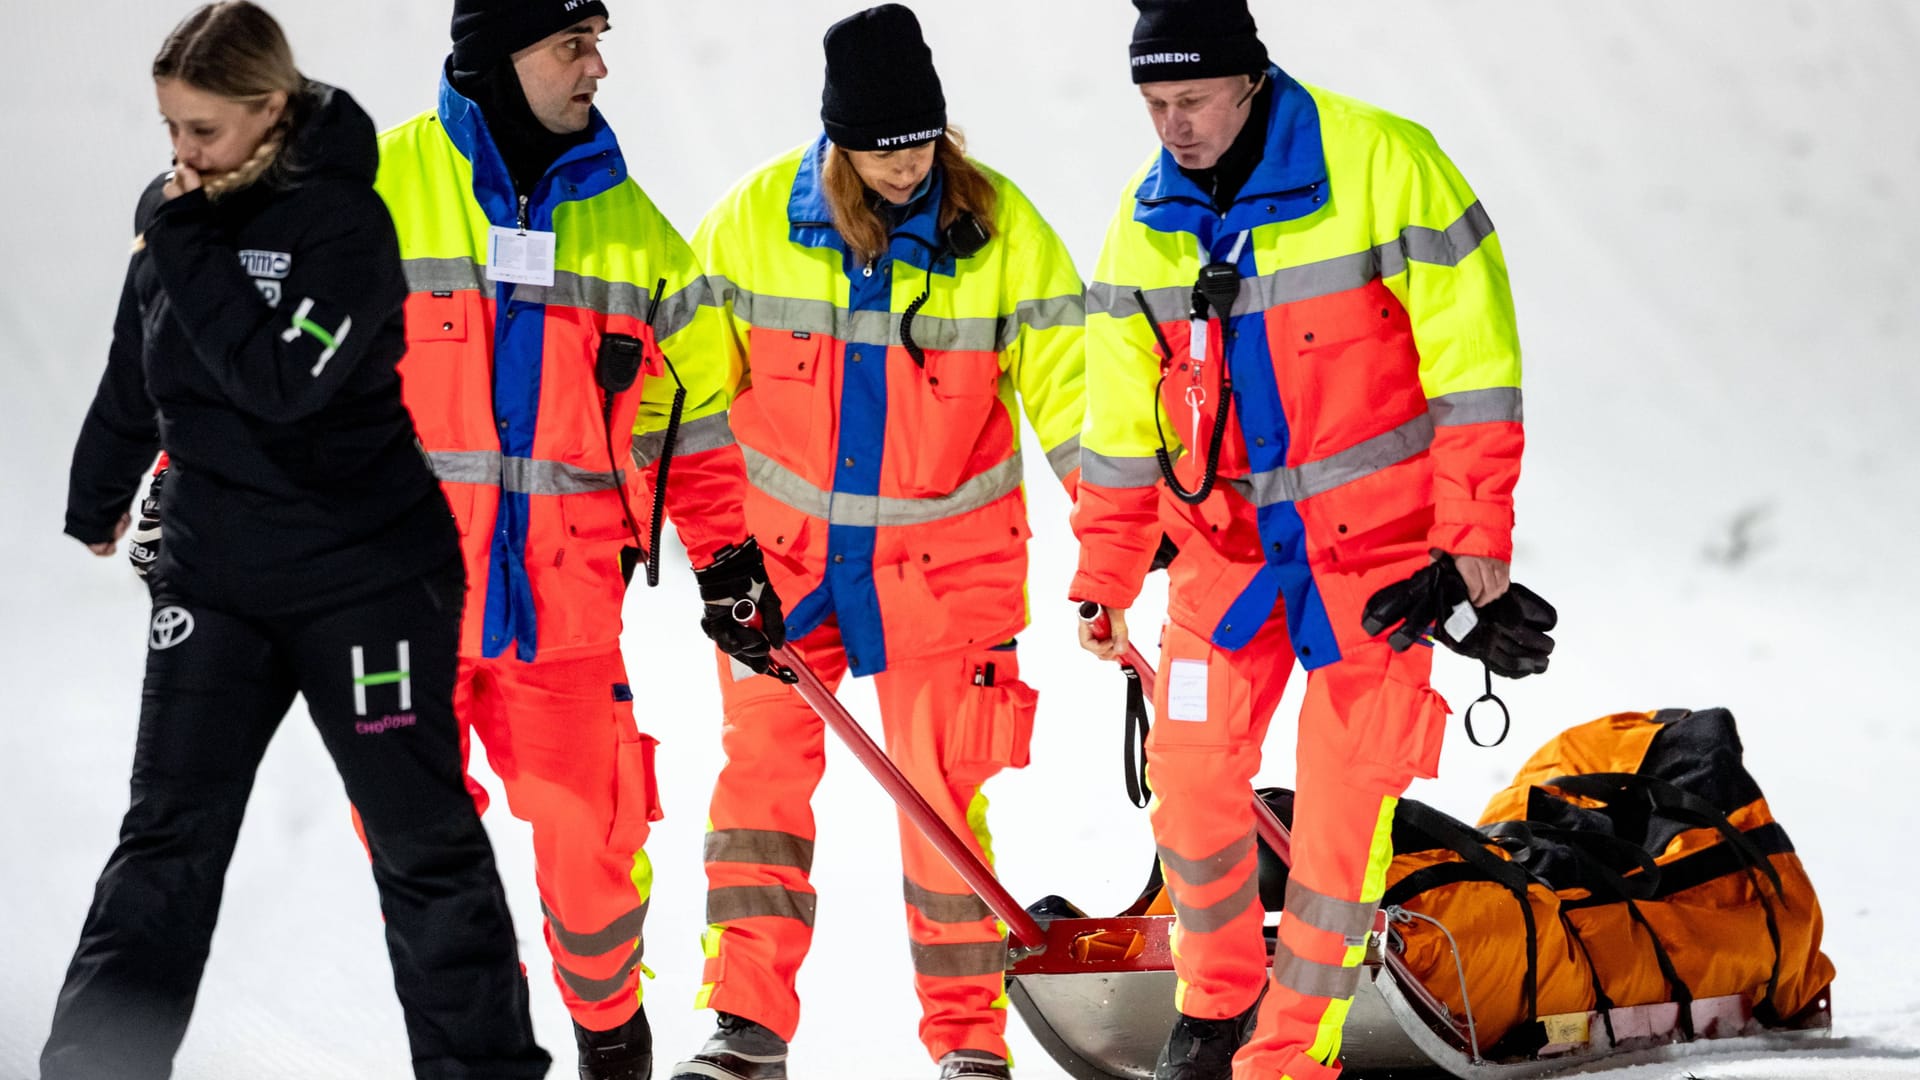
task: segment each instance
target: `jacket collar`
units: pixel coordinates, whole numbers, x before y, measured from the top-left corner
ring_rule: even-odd
[[[589,137],[557,158],[528,199],[529,228],[551,231],[554,209],[563,202],[591,199],[625,182],[628,174],[624,158],[612,131],[597,107],[590,110]],[[479,106],[456,89],[443,66],[437,112],[438,119],[458,151],[470,162],[473,172],[473,194],[490,222],[499,227],[514,227],[518,222],[518,207],[513,184]]]
[[[1317,106],[1310,92],[1275,65],[1267,73],[1275,88],[1262,157],[1224,218],[1214,213],[1208,195],[1179,169],[1170,152],[1163,149],[1137,188],[1135,219],[1158,231],[1232,234],[1260,225],[1306,217],[1324,206],[1327,171]]]
[[[802,246],[834,249],[846,254],[845,243],[832,223],[824,189],[824,163],[829,141],[823,133],[802,158],[788,202],[791,241]],[[925,271],[932,255],[938,248],[937,211],[943,196],[943,179],[937,168],[931,175],[931,183],[906,219],[891,229],[890,257]],[[950,276],[954,271],[955,259],[944,251],[932,270]]]

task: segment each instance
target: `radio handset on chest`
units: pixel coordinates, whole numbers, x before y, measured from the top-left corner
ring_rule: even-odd
[[[659,578],[658,555],[667,484],[686,397],[685,387],[672,363],[658,347],[655,321],[666,282],[664,277],[657,282],[648,309],[645,324],[650,335],[655,335],[657,354],[676,384],[660,455],[650,532],[650,542],[642,542],[627,497],[625,483],[615,481],[631,536],[646,562],[648,586],[657,586]],[[639,338],[628,334],[610,333],[603,335],[595,360],[595,380],[602,392],[603,415],[609,463],[617,479],[621,471],[613,450],[612,419],[614,398],[634,385],[644,358],[645,343]],[[630,574],[631,566],[623,563],[623,572]]]
[[[1208,400],[1202,379],[1209,355],[1210,317],[1217,314],[1224,328],[1231,317],[1240,292],[1242,280],[1237,265],[1249,235],[1241,232],[1228,259],[1210,262],[1200,269],[1191,293],[1190,311],[1189,384],[1184,394],[1192,419],[1189,453],[1200,451],[1200,409]],[[1135,297],[1154,334],[1163,358],[1161,377],[1154,390],[1153,413],[1160,445],[1154,454],[1172,496],[1189,505],[1199,505],[1209,497],[1216,483],[1232,395],[1232,379],[1223,344],[1214,421],[1205,449],[1200,486],[1190,491],[1181,486],[1174,473],[1171,457],[1160,422],[1161,396],[1165,380],[1175,365],[1171,347],[1147,303],[1144,291],[1135,289]]]
[[[929,252],[927,282],[921,294],[912,301],[902,315],[901,324],[902,344],[919,368],[925,370],[924,350],[913,339],[911,329],[912,321],[930,297],[934,265],[945,255],[952,255],[956,260],[971,258],[984,248],[991,239],[990,231],[970,212],[963,212],[942,231],[939,248]]]

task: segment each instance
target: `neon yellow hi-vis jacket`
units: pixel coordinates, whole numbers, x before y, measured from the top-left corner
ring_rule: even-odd
[[[787,632],[797,638],[835,616],[855,675],[884,671],[890,657],[914,657],[1006,640],[1026,624],[1026,521],[1016,393],[1055,473],[1071,492],[1077,480],[1083,385],[1083,287],[1063,244],[1015,185],[983,168],[997,195],[991,241],[969,258],[947,252],[933,218],[941,197],[941,175],[893,233],[888,254],[870,265],[855,265],[831,222],[821,184],[825,137],[747,176],[709,214],[694,238],[743,358],[730,417],[748,464],[747,519],[766,551],[772,583],[788,605]]]
[[[1135,600],[1163,529],[1181,550],[1170,570],[1170,618],[1226,649],[1242,647],[1282,605],[1294,647],[1305,667],[1320,668],[1363,640],[1360,611],[1371,592],[1424,564],[1429,550],[1510,559],[1513,497],[1523,444],[1519,345],[1504,259],[1490,220],[1463,178],[1422,127],[1362,103],[1306,86],[1270,67],[1274,87],[1263,159],[1224,216],[1164,152],[1135,177],[1111,226],[1088,299],[1088,420],[1083,433],[1083,475],[1073,520],[1083,548],[1072,596],[1123,609]],[[1201,268],[1219,262],[1232,270],[1230,311],[1193,309]],[[1164,446],[1179,484],[1197,503],[1175,498],[1157,456]],[[1216,439],[1220,404],[1232,404]]]
[[[407,355],[400,366],[404,398],[459,526],[469,585],[460,655],[496,657],[510,646],[521,661],[617,648],[631,549],[648,541],[651,492],[678,378],[687,390],[665,506],[696,566],[746,535],[737,493],[744,473],[725,415],[731,356],[721,315],[689,246],[628,175],[619,147],[596,110],[589,140],[561,155],[526,200],[520,200],[475,106],[443,79],[440,106],[381,135],[378,188],[395,220],[410,294],[406,304]],[[553,285],[497,283],[487,272],[492,229],[554,233]],[[609,402],[596,376],[597,353],[614,334],[641,340],[643,359],[636,379]]]

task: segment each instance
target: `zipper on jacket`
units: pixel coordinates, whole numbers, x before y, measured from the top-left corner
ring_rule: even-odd
[[[528,204],[528,197],[521,194],[518,198],[518,226],[521,231],[529,230],[530,222]]]
[[[863,277],[867,278],[871,278],[873,274],[877,259],[870,259],[863,269]]]

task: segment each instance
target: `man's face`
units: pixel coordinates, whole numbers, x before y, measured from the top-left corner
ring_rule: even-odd
[[[599,49],[600,37],[610,29],[607,18],[596,15],[513,54],[512,61],[533,115],[550,133],[567,134],[583,131],[588,125],[598,81],[609,74]]]
[[[1232,144],[1247,120],[1255,81],[1251,76],[1229,76],[1177,82],[1146,83],[1139,87],[1160,140],[1181,167],[1189,169],[1213,168]]]

